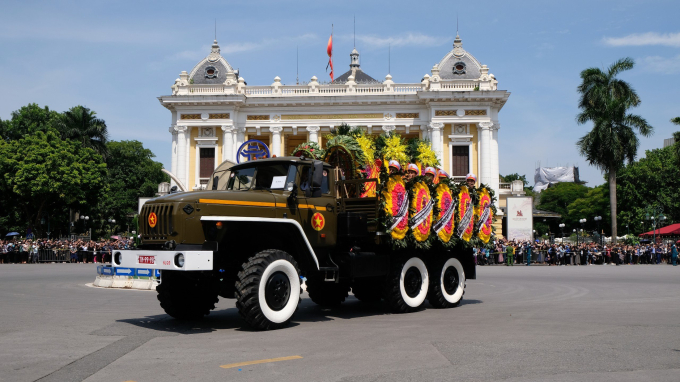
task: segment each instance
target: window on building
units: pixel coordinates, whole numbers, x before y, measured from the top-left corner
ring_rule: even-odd
[[[201,179],[201,183],[207,183],[215,168],[215,148],[200,148],[199,155],[200,160],[199,165],[199,176]]]
[[[465,176],[469,171],[469,146],[451,146],[452,153],[451,172],[450,176]]]

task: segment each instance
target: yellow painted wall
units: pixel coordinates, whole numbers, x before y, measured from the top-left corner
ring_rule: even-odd
[[[478,138],[478,132],[476,124],[470,124],[470,132],[472,136],[471,155],[473,173],[477,176],[479,181],[478,155],[478,144],[477,146]]]
[[[189,172],[188,180],[189,184],[185,185],[190,189],[193,189],[196,184],[196,173],[195,169],[196,165],[196,146],[197,142],[194,139],[198,137],[199,131],[199,127],[192,127],[190,135],[189,165],[189,169],[188,174]]]
[[[192,189],[197,185],[198,181],[195,177],[196,175],[196,157],[197,143],[195,139],[199,136],[199,127],[192,127],[190,135],[189,166],[189,176],[188,178],[189,184],[186,186]],[[217,167],[222,162],[223,140],[223,134],[219,133],[222,131],[219,128],[215,127],[215,133],[217,137],[216,157],[215,164]]]
[[[442,167],[445,171],[450,172],[449,168],[450,164],[450,154],[449,141],[450,141],[448,136],[452,134],[452,124],[445,124],[443,129],[442,158]]]

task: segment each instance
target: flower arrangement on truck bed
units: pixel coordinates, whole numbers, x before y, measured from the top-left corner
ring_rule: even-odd
[[[494,223],[497,210],[495,206],[496,198],[493,189],[484,184],[475,187],[476,177],[470,173],[465,182],[455,182],[443,169],[429,141],[416,138],[406,140],[397,133],[384,133],[376,137],[369,136],[360,128],[342,124],[325,137],[326,147],[322,147],[316,142],[305,142],[293,150],[292,155],[309,157],[322,160],[340,169],[345,179],[374,179],[378,181],[366,183],[362,189],[360,197],[379,197],[380,213],[378,219],[380,230],[387,234],[394,248],[414,247],[420,249],[428,249],[435,245],[449,248],[461,243],[467,245],[484,246],[494,239]]]

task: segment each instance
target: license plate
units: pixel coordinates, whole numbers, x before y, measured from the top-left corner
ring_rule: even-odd
[[[145,256],[141,255],[139,256],[138,257],[138,263],[141,264],[155,264],[155,256]]]

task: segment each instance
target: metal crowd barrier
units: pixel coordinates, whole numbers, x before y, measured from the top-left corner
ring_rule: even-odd
[[[69,249],[38,249],[38,262],[78,262],[91,263],[93,262],[102,263],[111,261],[111,254],[107,251],[84,251],[80,250],[73,254],[71,253]]]

